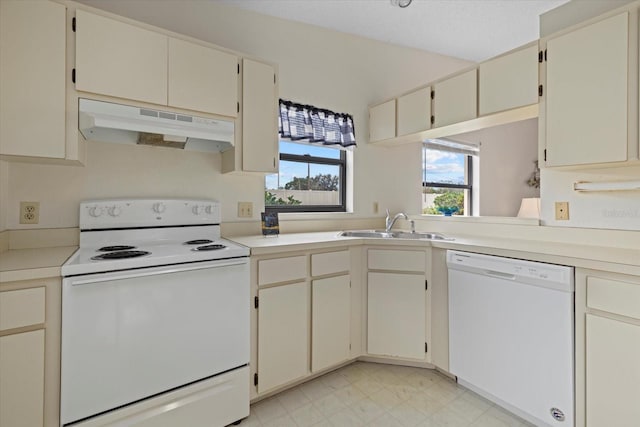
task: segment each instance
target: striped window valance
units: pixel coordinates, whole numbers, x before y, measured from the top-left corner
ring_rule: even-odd
[[[279,103],[279,132],[281,137],[295,141],[317,143],[325,145],[339,145],[343,147],[352,147],[356,145],[353,118],[350,114],[337,113],[307,105],[299,104],[281,99]]]

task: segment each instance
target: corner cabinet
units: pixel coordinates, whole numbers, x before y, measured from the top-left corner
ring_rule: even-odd
[[[629,118],[629,111],[637,111],[637,105],[638,95],[629,89],[634,88],[637,93],[637,74],[633,77],[634,83],[630,85],[631,72],[637,73],[636,61],[639,54],[631,49],[630,38],[637,40],[636,25],[630,26],[630,12],[624,12],[546,40],[546,81],[543,85],[544,95],[544,127],[540,135],[544,136],[545,166],[565,166],[624,162],[638,155],[637,132],[633,126],[637,126],[637,117]],[[635,21],[638,15],[634,11]],[[637,41],[632,44],[637,48]]]
[[[585,269],[576,269],[576,427],[602,426],[609,425],[619,427],[636,427],[640,418],[640,342],[640,277]]]
[[[4,160],[28,160],[33,161],[78,162],[82,161],[78,148],[78,140],[72,141],[75,146],[67,145],[66,118],[66,36],[66,9],[63,4],[42,0],[29,1],[0,1],[0,157]],[[69,136],[71,141],[74,134],[70,129]]]
[[[428,350],[427,327],[427,280],[426,273],[428,258],[428,250],[383,249],[369,248],[367,254],[367,354],[371,355],[425,361]]]

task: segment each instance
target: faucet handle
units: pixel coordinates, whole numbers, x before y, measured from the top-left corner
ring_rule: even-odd
[[[389,209],[387,207],[386,212],[385,226],[388,228],[390,220],[391,220],[390,213]]]

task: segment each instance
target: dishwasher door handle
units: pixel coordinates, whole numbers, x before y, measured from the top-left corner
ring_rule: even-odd
[[[516,275],[508,273],[506,273],[490,270],[484,270],[484,275],[503,279],[510,280],[514,280],[516,279]]]

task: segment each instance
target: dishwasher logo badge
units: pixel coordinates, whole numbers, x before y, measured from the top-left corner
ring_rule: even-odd
[[[565,420],[565,416],[563,412],[559,409],[554,407],[550,409],[551,416],[557,421],[559,421],[561,422]]]

